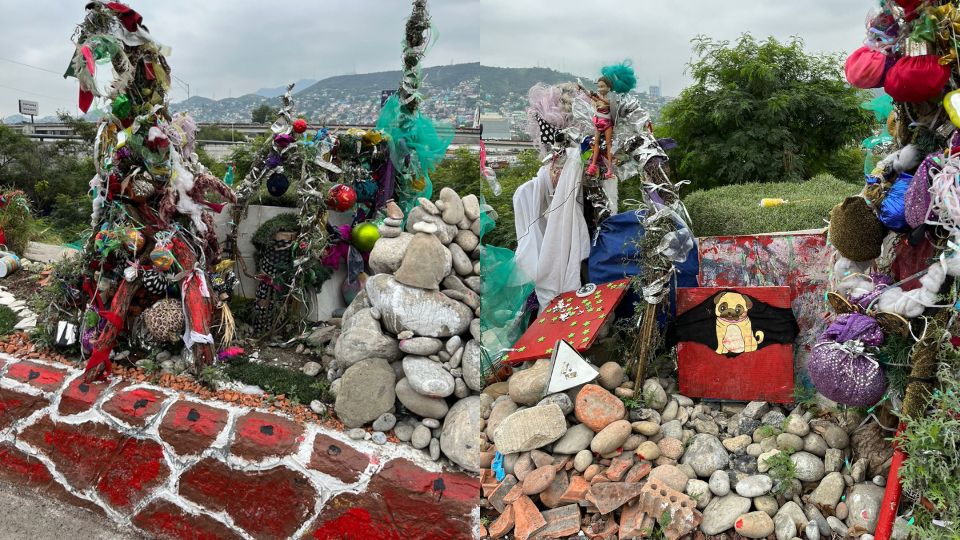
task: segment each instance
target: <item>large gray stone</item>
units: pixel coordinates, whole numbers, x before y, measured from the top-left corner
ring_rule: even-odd
[[[503,420],[494,432],[493,439],[498,451],[505,455],[532,450],[550,444],[563,436],[567,429],[566,423],[562,410],[555,404],[549,404],[529,408],[515,412]]]
[[[444,245],[448,244],[452,242],[458,230],[456,226],[445,223],[441,217],[430,213],[421,206],[417,206],[411,210],[407,217],[406,231],[411,233],[414,232],[414,225],[420,222],[425,222],[435,224],[438,229],[437,236]]]
[[[884,493],[884,489],[871,483],[863,483],[854,485],[846,501],[849,508],[848,526],[852,528],[859,527],[865,529],[871,534],[875,532],[881,503]]]
[[[408,356],[403,359],[402,364],[403,371],[410,386],[421,395],[437,398],[444,398],[453,394],[455,388],[454,377],[439,363],[427,358],[416,356]]]
[[[839,501],[846,486],[842,474],[838,472],[831,472],[824,477],[818,486],[809,496],[809,502],[813,503],[823,508],[828,508],[833,509]]]
[[[440,190],[439,199],[443,204],[442,217],[443,221],[449,224],[455,225],[465,218],[464,207],[461,197],[454,190],[448,187],[445,187]]]
[[[336,398],[334,410],[344,425],[350,428],[361,427],[393,409],[395,398],[395,372],[384,359],[376,358],[360,361],[348,368],[341,379],[340,389]]]
[[[410,411],[422,417],[440,419],[446,415],[449,409],[447,402],[443,399],[430,397],[422,395],[412,388],[409,381],[405,378],[397,382],[395,390],[397,399]]]
[[[796,478],[802,482],[815,482],[819,481],[824,477],[825,471],[824,462],[818,457],[808,452],[796,452],[789,457],[794,464],[796,472]]]
[[[435,354],[440,351],[443,346],[443,342],[437,338],[425,337],[414,337],[412,338],[400,340],[399,345],[399,349],[406,354],[421,356],[429,356]]]
[[[361,309],[354,314],[344,325],[342,332],[337,341],[334,349],[334,353],[340,365],[348,368],[361,360],[379,358],[388,362],[392,362],[402,357],[397,340],[393,337],[385,334],[382,330],[379,322],[373,317],[370,309]]]
[[[590,447],[590,444],[596,434],[587,426],[583,424],[575,424],[569,428],[566,432],[553,446],[553,454],[573,455]]]
[[[509,397],[516,403],[523,405],[533,405],[540,401],[544,396],[550,374],[550,359],[541,359],[529,368],[517,371],[510,378],[508,382]]]
[[[465,383],[470,389],[476,392],[482,391],[485,386],[481,370],[481,362],[480,347],[477,340],[471,340],[466,343],[463,350],[461,362],[462,376]]]
[[[417,233],[407,248],[401,267],[395,272],[394,277],[398,282],[411,287],[433,290],[438,290],[440,282],[449,274],[452,268],[452,257],[450,252],[435,235],[423,233]]]
[[[470,396],[459,401],[452,406],[445,418],[440,437],[440,449],[449,459],[466,470],[478,474],[480,470],[479,458],[480,440],[480,396]]]
[[[397,271],[400,267],[407,249],[414,235],[409,233],[403,232],[399,236],[392,238],[386,238],[382,237],[378,239],[369,255],[369,265],[372,274],[378,274],[382,273],[391,274]]]
[[[725,468],[729,463],[729,457],[721,442],[715,436],[708,434],[699,434],[694,436],[682,459],[682,463],[690,465],[699,477],[703,478],[710,477],[715,471]]]
[[[371,305],[381,312],[381,322],[388,331],[395,334],[408,330],[419,336],[438,337],[448,337],[463,333],[469,326],[473,317],[473,311],[463,303],[453,300],[438,291],[430,291],[400,284],[392,275],[378,274],[367,279],[365,289]]]
[[[748,512],[751,506],[751,500],[734,494],[729,494],[725,496],[713,498],[703,512],[703,519],[700,526],[702,532],[708,535],[715,535],[732,528],[738,517]]]

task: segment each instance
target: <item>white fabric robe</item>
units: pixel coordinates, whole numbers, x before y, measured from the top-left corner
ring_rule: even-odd
[[[580,182],[583,170],[578,149],[570,148],[567,152],[566,161],[560,173],[556,188],[551,184],[549,164],[541,167],[536,177],[520,186],[514,193],[513,199],[518,245],[515,256],[518,266],[534,280],[541,311],[559,294],[577,289],[581,286],[580,273],[581,261],[587,258],[590,252],[590,240],[583,212],[583,196]]]

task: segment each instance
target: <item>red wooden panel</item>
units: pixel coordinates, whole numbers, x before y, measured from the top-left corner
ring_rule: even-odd
[[[595,293],[581,299],[576,296],[576,290],[558,295],[529,327],[513,346],[514,350],[502,359],[503,363],[511,364],[551,357],[556,340],[565,340],[579,352],[587,351],[592,345],[600,329],[623,298],[629,286],[629,278],[597,285]]]
[[[705,345],[694,342],[681,342],[678,346],[678,365],[680,390],[682,394],[691,397],[744,401],[758,400],[785,403],[792,402],[794,386],[793,349],[792,345],[772,344],[753,352],[741,354],[731,358],[717,353]],[[790,287],[740,287],[722,288],[706,287],[702,288],[678,288],[677,310],[680,314],[694,307],[719,291],[732,290],[745,294],[773,306],[790,308]]]

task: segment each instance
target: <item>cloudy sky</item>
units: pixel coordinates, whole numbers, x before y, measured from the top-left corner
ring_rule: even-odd
[[[155,39],[173,49],[169,60],[174,74],[190,85],[191,94],[220,98],[253,92],[262,87],[274,87],[304,78],[320,79],[335,75],[400,69],[402,29],[410,8],[409,0],[300,0],[277,2],[242,0],[130,0],[130,5],[139,11]],[[16,113],[18,98],[39,101],[41,117],[60,109],[76,112],[77,82],[72,79],[64,80],[61,76],[74,51],[70,38],[76,25],[83,20],[85,0],[0,0],[0,118]],[[479,61],[479,25],[480,4],[478,0],[431,0],[430,8],[439,38],[428,54],[426,65]],[[171,93],[175,102],[186,98],[186,88],[179,87]],[[10,59],[49,70],[43,71],[15,64]]]
[[[862,41],[864,15],[877,0],[733,0],[726,2],[695,0],[661,2],[609,0],[431,0],[431,11],[440,37],[427,57],[427,65],[480,61],[487,65],[524,67],[542,65],[593,78],[600,64],[627,58],[634,60],[642,87],[662,80],[665,94],[674,95],[689,81],[683,72],[690,57],[690,39],[699,34],[730,40],[746,30],[758,36],[803,36],[810,51],[851,51]],[[238,95],[300,79],[398,69],[403,22],[409,10],[409,0],[297,0],[279,3],[244,0],[166,0],[134,3],[156,39],[172,48],[170,59],[174,75],[190,85],[191,94],[220,98]],[[69,38],[76,24],[82,20],[84,0],[0,0],[0,118],[16,112],[18,98],[39,101],[42,117],[63,108],[76,113],[76,82],[60,77],[73,51]],[[180,85],[171,93],[174,101],[186,98],[186,88]],[[10,60],[36,66],[44,70],[22,66]]]
[[[731,0],[724,2],[713,0],[669,0],[665,1],[611,0],[481,0],[481,62],[486,65],[512,67],[543,66],[594,78],[602,65],[628,58],[633,59],[641,88],[662,81],[664,95],[674,95],[690,81],[683,73],[690,58],[690,40],[700,34],[719,39],[734,39],[747,30],[758,37],[775,36],[782,39],[797,34],[804,39],[808,50],[820,52],[853,51],[863,41],[865,15],[878,0]]]

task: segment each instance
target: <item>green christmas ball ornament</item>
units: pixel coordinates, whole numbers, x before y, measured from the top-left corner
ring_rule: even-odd
[[[352,244],[358,249],[364,252],[368,252],[372,250],[376,241],[380,238],[380,234],[376,225],[369,222],[365,222],[358,225],[353,228],[350,235]]]

